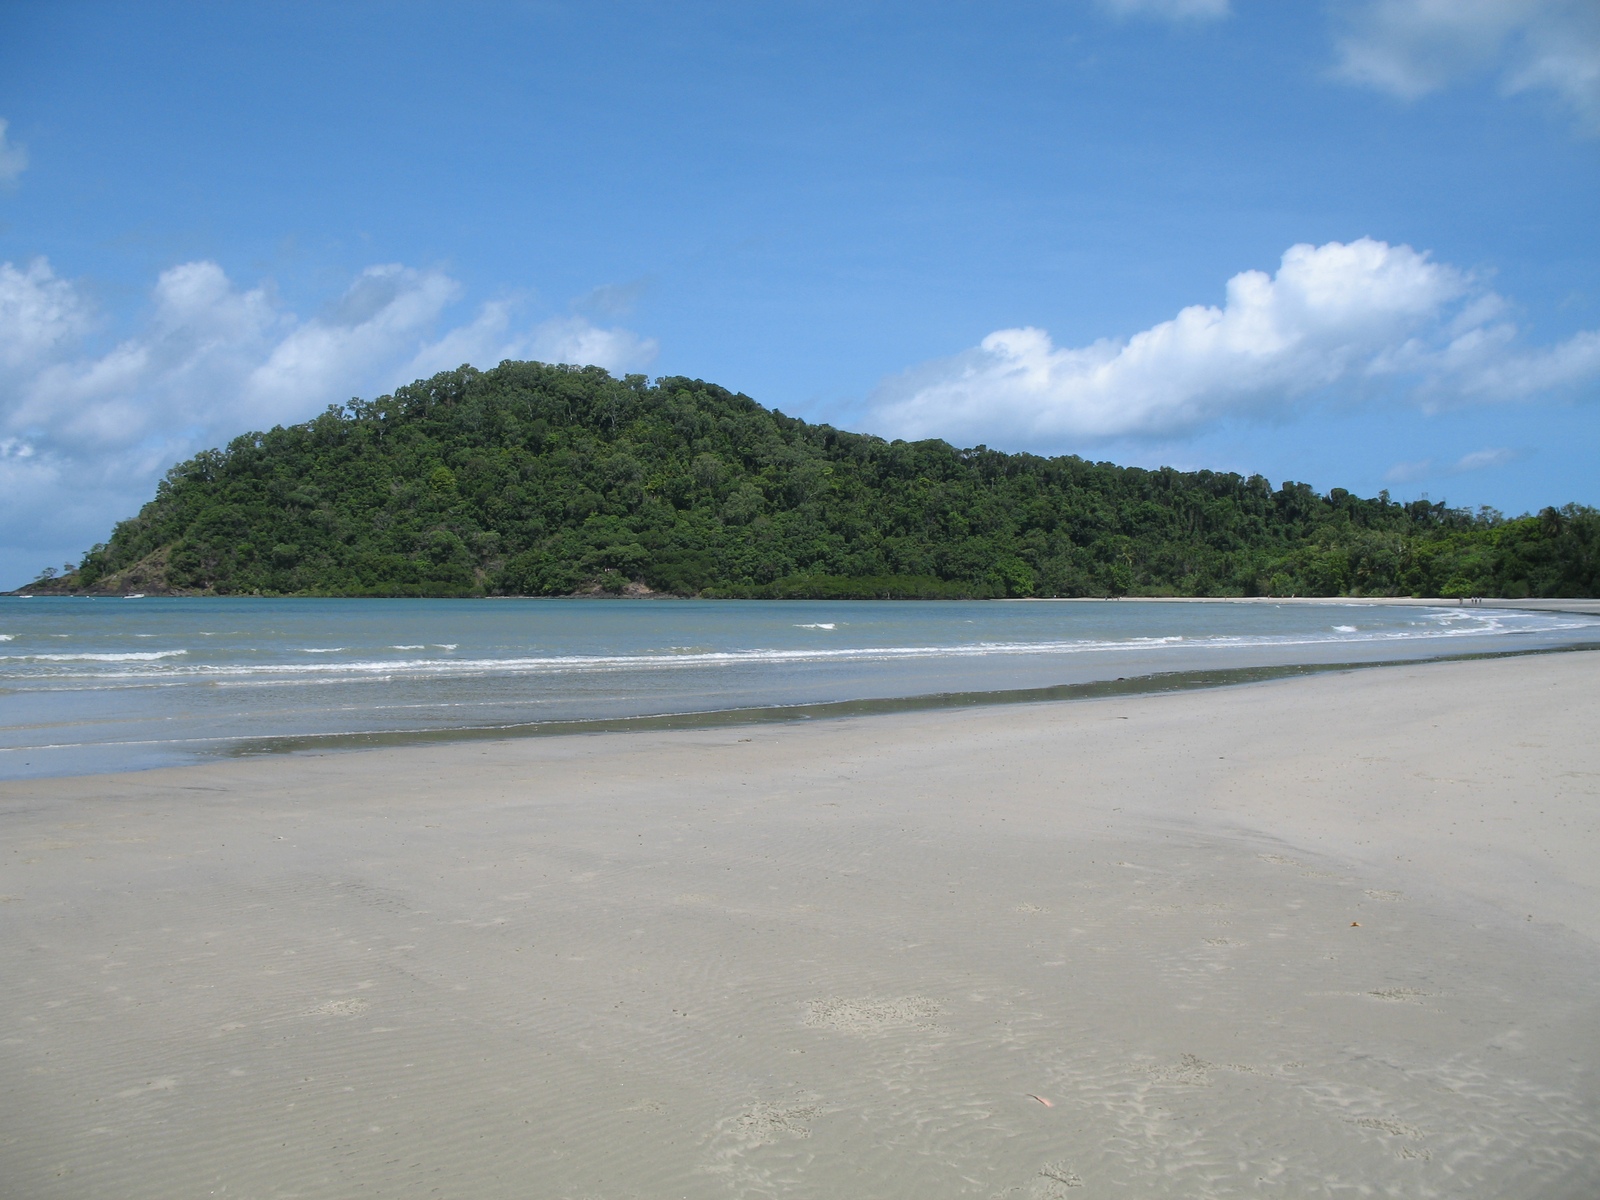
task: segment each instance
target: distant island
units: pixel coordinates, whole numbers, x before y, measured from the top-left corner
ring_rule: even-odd
[[[510,361],[486,372],[463,366],[373,400],[335,406],[308,422],[244,435],[171,468],[151,501],[62,575],[49,572],[22,590],[30,593],[321,596],[647,595],[765,598],[985,598],[1047,596],[1409,596],[1584,597],[1600,594],[1600,511],[1575,504],[1509,519],[1494,511],[1359,496],[1229,473],[1142,469],[923,441],[891,441],[792,418],[717,386],[681,377],[612,376],[600,369]]]

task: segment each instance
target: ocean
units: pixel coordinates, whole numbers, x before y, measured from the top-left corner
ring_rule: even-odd
[[[1600,642],[1600,616],[1476,607],[1324,602],[905,602],[597,600],[369,600],[32,597],[0,602],[0,778],[149,768],[226,755],[329,749],[393,742],[662,724],[808,718],[869,709],[1071,696],[1110,686],[1123,690],[1216,684],[1302,668],[1547,649]]]

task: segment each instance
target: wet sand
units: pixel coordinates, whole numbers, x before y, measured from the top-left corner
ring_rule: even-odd
[[[1214,691],[715,730],[616,734],[242,760],[162,772],[0,784],[0,1197],[977,1197],[1216,1196],[1593,1197],[1600,1180],[1600,653],[1358,671]]]

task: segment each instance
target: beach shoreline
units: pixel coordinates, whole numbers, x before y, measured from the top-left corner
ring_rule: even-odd
[[[237,759],[133,773],[2,782],[6,1074],[0,1173],[29,1196],[429,1194],[489,1196],[995,1196],[1327,1194],[1348,1186],[1416,1196],[1585,1196],[1598,1187],[1600,908],[1600,652],[1577,652],[1339,672],[1211,690],[708,729],[644,731]]]

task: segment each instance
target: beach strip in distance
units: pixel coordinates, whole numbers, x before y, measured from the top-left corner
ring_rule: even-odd
[[[0,782],[3,1010],[0,1178],[27,1197],[456,1195],[523,1197],[1290,1195],[1590,1196],[1600,1190],[1600,999],[1600,652],[1575,651],[1325,673],[1219,688],[695,729],[666,729],[254,757],[127,774]]]

